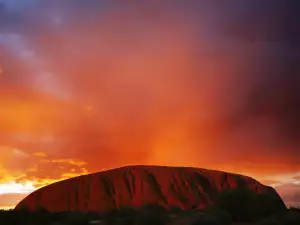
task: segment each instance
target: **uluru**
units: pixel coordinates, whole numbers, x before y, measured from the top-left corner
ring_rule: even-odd
[[[205,209],[213,204],[218,194],[224,190],[239,188],[246,188],[258,194],[267,193],[273,196],[284,208],[285,205],[275,190],[271,187],[262,184],[253,178],[241,175],[219,171],[198,168],[184,167],[150,166],[126,166],[123,167],[77,177],[58,182],[42,188],[29,195],[16,206],[15,210],[27,209],[33,211],[43,208],[50,212],[71,211],[75,211],[86,212],[90,211],[97,212],[103,212],[118,209],[122,207],[139,207],[149,204],[155,204],[160,205],[168,209],[172,207],[177,207],[183,209]]]

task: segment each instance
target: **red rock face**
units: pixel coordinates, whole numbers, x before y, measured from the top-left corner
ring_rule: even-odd
[[[257,193],[271,192],[280,199],[276,191],[272,188],[261,184],[252,178],[240,175],[217,171],[203,169],[155,166],[130,166],[78,177],[55,183],[40,189],[31,194],[22,201],[16,206],[15,210],[20,210],[26,208],[33,212],[40,208],[45,208],[51,212],[68,211],[94,211],[103,212],[119,208],[124,206],[137,207],[148,204],[159,204],[167,208],[175,206],[185,209],[204,209],[214,202],[214,200],[219,192],[225,189],[230,189],[240,187],[247,187]]]

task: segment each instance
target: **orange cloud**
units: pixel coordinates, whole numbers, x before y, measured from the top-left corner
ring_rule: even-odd
[[[33,153],[34,156],[41,157],[46,157],[47,155],[45,153],[41,152],[37,152]]]
[[[300,181],[300,176],[296,176],[292,178],[295,179],[293,180]]]
[[[64,163],[72,165],[80,166],[87,165],[87,163],[82,161],[71,159],[54,159],[50,161],[53,163]]]

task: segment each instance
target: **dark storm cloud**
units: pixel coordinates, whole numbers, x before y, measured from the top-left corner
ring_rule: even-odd
[[[269,121],[274,123],[279,131],[281,137],[293,142],[299,144],[300,130],[300,93],[299,89],[300,85],[300,79],[299,75],[300,71],[297,67],[293,70],[289,68],[283,69],[283,70],[280,78],[275,78],[262,86],[256,90],[253,90],[253,94],[250,94],[248,104],[245,109],[245,113],[242,117],[242,119],[246,119],[250,117],[259,119],[264,118]]]
[[[231,130],[250,122],[256,123],[260,121],[262,127],[270,127],[270,130],[260,135],[268,145],[290,149],[298,158],[300,154],[298,147],[292,148],[286,147],[293,145],[299,146],[300,128],[300,68],[298,62],[300,58],[299,50],[300,42],[300,14],[297,12],[299,8],[299,1],[276,1],[240,1],[236,6],[240,5],[240,11],[235,11],[231,17],[224,18],[224,22],[220,24],[220,30],[227,38],[230,37],[237,42],[242,42],[247,43],[251,46],[256,46],[256,53],[249,58],[250,62],[247,69],[242,71],[250,76],[255,84],[246,94],[244,99],[236,113],[229,121],[229,128],[232,124]],[[225,8],[229,6],[228,2],[234,2],[229,0],[222,2]],[[271,135],[273,138],[268,139],[263,138]]]
[[[243,1],[235,2],[240,10],[236,10],[238,7],[234,7],[232,15],[235,19],[223,27],[222,30],[233,37],[247,40],[250,42],[256,41],[287,42],[290,44],[299,44],[299,39],[300,35],[299,28],[300,23],[299,8],[300,4],[299,1],[291,0],[283,1],[279,0],[271,1],[261,1],[257,0],[251,1]],[[219,3],[224,5],[225,8],[230,6],[229,2],[233,3],[235,1],[229,0]]]
[[[5,5],[3,1],[2,3],[0,0],[0,32],[2,32],[8,30],[9,30],[10,27],[14,27],[11,29],[16,29],[16,27],[20,27],[20,24],[22,24],[21,16],[18,14],[12,13],[8,11],[7,10]]]

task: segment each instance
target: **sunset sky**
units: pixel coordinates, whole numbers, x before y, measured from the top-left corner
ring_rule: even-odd
[[[228,171],[252,176],[265,184],[274,186],[288,205],[300,205],[300,71],[298,62],[300,55],[300,14],[296,12],[300,7],[300,1],[286,0],[148,0],[0,0],[0,208],[10,208],[35,189],[62,179],[125,165],[142,164],[201,167]]]

